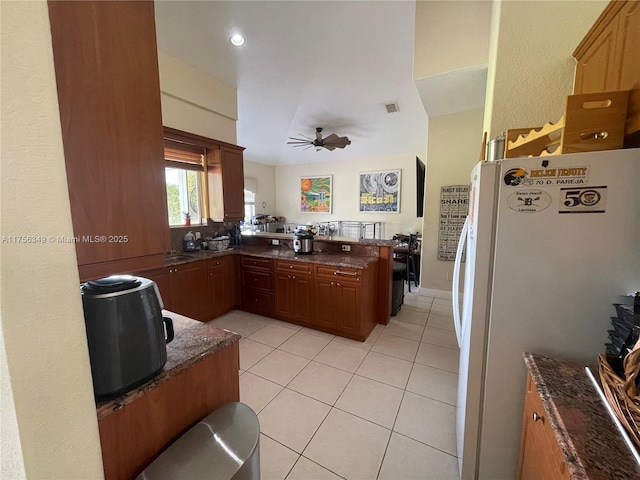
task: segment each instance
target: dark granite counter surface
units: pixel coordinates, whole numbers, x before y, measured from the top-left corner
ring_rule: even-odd
[[[373,257],[358,256],[345,254],[324,253],[315,251],[311,254],[296,254],[293,250],[284,248],[274,248],[258,246],[241,246],[236,251],[241,254],[280,260],[295,261],[349,268],[363,269],[377,262],[379,258]]]
[[[363,269],[378,261],[378,257],[373,257],[334,253],[327,253],[315,251],[311,254],[296,254],[292,249],[283,247],[274,247],[258,245],[247,245],[228,249],[221,251],[217,251],[203,250],[195,252],[181,252],[168,257],[165,266],[175,266],[188,263],[210,259],[226,255],[241,254],[281,260],[297,261],[329,265],[339,267]],[[142,277],[145,271],[141,271]]]
[[[362,239],[350,237],[343,237],[316,235],[313,241],[324,242],[328,242],[348,244],[366,245],[385,246],[394,246],[398,243],[393,240],[371,239]],[[270,239],[268,238],[279,239],[292,239],[294,234],[280,233],[258,232],[243,232],[242,236]]]
[[[542,401],[550,424],[564,457],[571,479],[578,480],[588,479],[597,480],[640,479],[640,468],[609,415],[598,394],[587,375],[583,366],[567,361],[554,359],[531,353],[524,353],[525,362]],[[591,369],[597,377],[597,369],[591,368]]]
[[[154,389],[159,385],[168,380],[207,357],[219,351],[240,340],[240,335],[208,324],[200,322],[178,314],[164,310],[163,315],[172,318],[175,332],[174,340],[167,345],[167,361],[162,371],[150,381],[135,389],[123,395],[107,401],[97,403],[97,413],[98,419],[105,417]]]

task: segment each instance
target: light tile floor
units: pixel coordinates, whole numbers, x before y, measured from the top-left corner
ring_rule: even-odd
[[[261,426],[261,472],[263,480],[377,479],[404,480],[420,479],[449,480],[458,478],[455,438],[455,409],[457,385],[458,352],[449,300],[430,297],[415,290],[405,295],[405,302],[400,311],[386,326],[378,325],[365,342],[358,342],[241,311],[234,311],[216,320],[213,324],[238,332],[244,337],[240,343],[240,396],[258,415]]]

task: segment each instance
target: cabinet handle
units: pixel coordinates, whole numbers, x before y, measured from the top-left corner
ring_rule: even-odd
[[[341,285],[339,282],[335,284],[338,286],[342,286]]]
[[[293,265],[289,265],[289,268],[292,269],[293,269]]]
[[[332,282],[329,284],[333,286],[334,284],[334,282]]]
[[[346,272],[344,272],[340,270],[336,270],[334,273],[334,275],[339,275],[354,276],[358,276],[358,273],[356,272],[352,273]]]
[[[293,276],[292,275],[292,279],[295,279],[297,277]]]
[[[293,277],[290,275],[287,276],[289,280],[290,279]]]
[[[533,421],[536,422],[543,419],[544,418],[540,416],[535,412],[533,412],[532,417]]]

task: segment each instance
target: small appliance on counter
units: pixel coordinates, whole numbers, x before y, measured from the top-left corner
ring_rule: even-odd
[[[186,252],[193,252],[197,251],[196,240],[195,236],[190,230],[185,236],[183,240],[183,251]]]
[[[149,279],[127,275],[115,275],[82,284],[81,291],[95,397],[99,399],[120,395],[148,381],[160,372],[167,361],[166,344],[172,341],[174,336],[172,319],[162,317],[163,303],[156,284]]]
[[[313,243],[314,235],[311,230],[303,229],[297,229],[294,235],[294,239],[293,246],[295,254],[312,254],[313,250]]]

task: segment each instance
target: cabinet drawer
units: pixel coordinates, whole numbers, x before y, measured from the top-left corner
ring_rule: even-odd
[[[220,256],[222,257],[211,258],[207,260],[207,266],[209,270],[222,269],[228,268],[228,264],[229,258],[228,256]]]
[[[242,274],[243,282],[243,287],[246,289],[259,289],[268,291],[272,291],[272,274],[269,272],[250,270],[244,270]]]
[[[274,312],[274,298],[273,294],[262,291],[251,289],[247,289],[243,291],[243,307],[247,310],[255,312],[272,313]]]
[[[312,274],[312,265],[308,263],[295,262],[289,261],[275,260],[275,268],[282,271],[293,272],[300,274]]]
[[[272,269],[272,261],[269,259],[258,258],[252,257],[247,257],[243,256],[241,259],[241,266],[244,268],[251,268]]]
[[[362,270],[354,268],[329,266],[327,265],[316,265],[316,269],[315,272],[317,276],[328,278],[339,279],[343,282],[359,282],[361,277]]]

